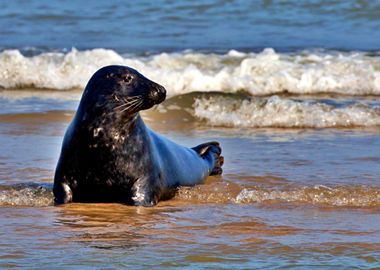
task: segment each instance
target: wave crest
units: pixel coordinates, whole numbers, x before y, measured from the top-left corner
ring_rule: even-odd
[[[151,56],[123,56],[111,50],[103,49],[97,49],[82,51],[74,49],[67,53],[44,53],[30,57],[23,56],[18,50],[7,50],[0,53],[0,86],[4,88],[43,88],[63,90],[77,88],[83,88],[93,73],[102,66],[114,64],[128,65],[135,68],[151,79],[158,82],[166,87],[169,95],[176,95],[196,91],[209,91],[234,92],[244,90],[253,95],[266,95],[286,92],[298,94],[329,93],[334,93],[354,95],[380,95],[380,57],[357,52],[344,53],[332,52],[302,52],[294,54],[277,53],[272,49],[266,49],[259,53],[245,53],[233,51],[223,55],[199,53],[188,51],[180,53],[163,53]]]

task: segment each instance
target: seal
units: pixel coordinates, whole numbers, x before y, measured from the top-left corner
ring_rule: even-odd
[[[166,91],[164,87],[148,79],[137,71],[129,67],[112,65],[104,67],[97,71],[90,79],[84,91],[77,111],[64,136],[61,153],[55,172],[53,191],[56,205],[71,202],[119,202],[134,205],[153,206],[160,200],[168,199],[174,196],[176,188],[180,186],[192,186],[203,182],[208,176],[222,173],[223,158],[221,154],[221,148],[218,142],[206,142],[191,149],[177,144],[161,136],[148,128],[139,114],[139,110],[145,110],[164,101],[166,97]]]

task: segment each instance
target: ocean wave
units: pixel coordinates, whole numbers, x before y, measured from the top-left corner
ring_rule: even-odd
[[[303,128],[327,128],[350,127],[369,127],[380,126],[380,106],[371,106],[362,102],[356,102],[352,104],[344,106],[340,106],[324,103],[320,101],[302,100],[294,100],[277,96],[273,96],[269,98],[247,98],[243,100],[230,97],[216,96],[212,96],[207,98],[196,98],[194,105],[194,112],[195,116],[206,121],[211,125],[233,127],[244,127]]]
[[[323,206],[352,207],[367,207],[380,206],[380,188],[368,186],[346,186],[330,187],[322,185],[296,187],[292,189],[280,189],[255,186],[245,188],[233,183],[225,182],[213,182],[215,183],[204,185],[199,185],[192,187],[179,187],[174,200],[186,201],[193,203],[218,203],[223,204],[227,203],[248,204],[253,203],[268,204],[284,203],[282,202],[301,204]],[[0,206],[30,206],[35,207],[50,206],[54,205],[52,189],[52,185],[44,183],[26,183],[16,185],[4,186],[0,186]]]
[[[177,194],[176,199],[194,202],[213,203],[233,203],[244,204],[257,203],[262,204],[291,203],[309,205],[336,207],[369,207],[380,206],[380,188],[364,186],[348,186],[330,187],[322,185],[317,185],[308,187],[306,186],[290,189],[289,190],[272,188],[258,187],[243,188],[239,187],[238,192],[236,186],[226,183],[220,183],[212,185],[204,185],[193,187],[182,187]]]
[[[188,51],[177,53],[164,53],[148,56],[123,56],[111,50],[105,49],[96,49],[84,51],[73,49],[66,53],[49,52],[29,57],[23,55],[17,50],[6,50],[0,53],[0,87],[7,88],[40,88],[64,90],[84,87],[92,74],[99,68],[106,65],[115,64],[127,65],[135,68],[151,79],[165,86],[170,96],[196,91],[218,91],[231,93],[243,90],[253,95],[265,95],[288,92],[298,94],[335,93],[350,95],[380,95],[380,55],[371,55],[361,52],[329,52],[325,51],[303,52],[288,54],[276,52],[270,48],[258,53],[246,53],[231,51],[224,55],[200,53]]]

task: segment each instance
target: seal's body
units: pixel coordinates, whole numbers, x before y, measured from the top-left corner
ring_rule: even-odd
[[[190,186],[203,182],[208,175],[222,173],[223,158],[220,154],[221,148],[217,142],[209,142],[193,148],[187,148],[179,145],[155,133],[146,127],[138,111],[150,108],[155,104],[161,103],[165,99],[166,91],[163,87],[149,80],[133,69],[122,66],[107,66],[96,72],[90,80],[85,90],[76,114],[65,135],[60,158],[56,170],[53,189],[56,203],[81,202],[122,202],[136,205],[153,206],[161,199],[169,198],[174,194],[175,188],[181,185]]]

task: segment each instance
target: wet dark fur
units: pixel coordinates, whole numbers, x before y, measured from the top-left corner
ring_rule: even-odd
[[[159,104],[165,99],[166,91],[163,87],[149,80],[135,70],[124,66],[107,66],[96,72],[90,80],[86,87],[76,114],[65,135],[60,158],[56,170],[53,189],[56,203],[60,204],[70,202],[121,202],[129,204],[149,206],[156,204],[159,200],[171,197],[174,193],[175,188],[181,185],[193,185],[203,182],[206,177],[211,174],[221,174],[223,161],[220,145],[216,142],[205,143],[191,149],[176,144],[160,136],[146,127],[138,111],[151,108],[155,104]]]

